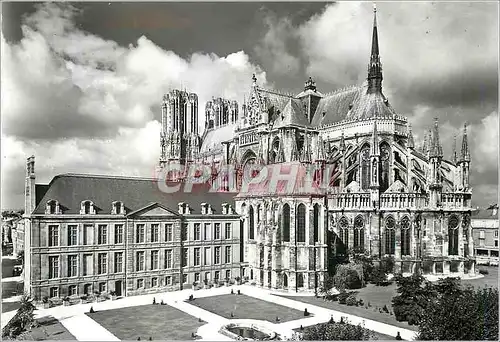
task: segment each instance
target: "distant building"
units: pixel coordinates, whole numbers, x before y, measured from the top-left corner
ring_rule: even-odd
[[[498,205],[495,204],[486,209],[477,210],[471,217],[471,224],[473,228],[473,234],[476,260],[477,264],[483,264],[498,265],[499,261],[499,226]]]

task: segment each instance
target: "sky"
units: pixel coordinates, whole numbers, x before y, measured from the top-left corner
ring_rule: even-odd
[[[48,183],[55,175],[70,172],[151,177],[159,159],[160,106],[162,95],[172,89],[181,87],[198,94],[200,123],[204,123],[204,103],[217,95],[242,102],[250,91],[252,73],[256,74],[259,85],[299,94],[308,76],[314,77],[320,92],[326,93],[345,86],[360,84],[366,79],[369,58],[373,9],[371,2],[304,3],[71,3],[2,3],[1,67],[2,181],[2,208],[22,208],[23,202],[25,164],[27,156],[36,155],[37,183]],[[463,124],[467,121],[471,158],[471,184],[473,188],[473,204],[482,207],[498,201],[498,2],[383,2],[376,4],[381,58],[384,73],[383,90],[396,111],[410,120],[418,146],[426,129],[438,118],[445,159],[451,155],[453,138],[457,134],[457,150],[460,151]]]

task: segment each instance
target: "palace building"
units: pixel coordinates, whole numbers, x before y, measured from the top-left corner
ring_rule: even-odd
[[[27,164],[25,213],[26,288],[38,296],[57,296],[112,290],[124,295],[179,289],[196,281],[246,277],[258,286],[293,291],[314,291],[332,266],[331,260],[338,254],[364,253],[377,260],[387,256],[394,257],[397,272],[410,273],[420,270],[428,274],[461,274],[475,271],[474,250],[471,222],[470,154],[466,126],[463,131],[461,150],[448,158],[443,157],[437,118],[421,144],[416,144],[407,118],[397,113],[383,93],[383,78],[375,13],[366,83],[326,93],[320,92],[311,77],[297,96],[262,88],[254,75],[248,99],[240,108],[235,101],[220,98],[207,102],[205,109],[205,131],[198,136],[198,99],[196,94],[175,90],[165,95],[162,104],[161,153],[158,166],[163,170],[175,163],[187,167],[175,174],[173,181],[185,184],[189,165],[204,164],[211,170],[211,181],[220,182],[223,191],[211,192],[201,186],[195,193],[178,192],[167,194],[152,179],[66,174],[57,176],[47,185],[35,184],[34,157],[29,158]],[[229,186],[220,171],[230,164],[236,171],[233,185]],[[303,187],[304,179],[313,179],[313,187]],[[247,169],[258,170],[245,179]]]

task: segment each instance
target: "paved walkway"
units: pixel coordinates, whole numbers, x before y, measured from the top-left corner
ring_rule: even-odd
[[[36,317],[52,316],[60,321],[77,340],[84,341],[115,341],[119,339],[85,314],[92,307],[97,311],[102,311],[134,306],[151,304],[154,297],[158,304],[162,300],[167,304],[197,318],[200,318],[208,323],[198,328],[197,334],[205,341],[229,341],[229,338],[219,333],[220,328],[224,325],[237,320],[230,320],[186,302],[191,293],[196,298],[210,297],[218,295],[229,294],[232,287],[235,293],[239,288],[242,294],[302,311],[306,308],[314,315],[296,320],[277,324],[259,321],[254,321],[260,324],[271,325],[276,332],[285,335],[291,333],[293,329],[304,327],[326,322],[332,317],[339,322],[342,316],[353,324],[362,324],[368,329],[385,335],[396,336],[398,331],[404,340],[414,340],[416,332],[410,330],[344,313],[293,300],[293,295],[287,298],[273,294],[284,294],[248,285],[236,286],[197,290],[186,290],[128,297],[113,301],[107,301],[96,303],[81,304],[70,306],[59,306],[48,309],[40,309],[36,311]],[[2,328],[4,322],[4,318],[10,312],[2,314]]]

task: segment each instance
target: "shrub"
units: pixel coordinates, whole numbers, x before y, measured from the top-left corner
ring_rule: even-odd
[[[379,286],[383,284],[387,280],[387,276],[382,267],[378,266],[379,267],[375,267],[372,273],[371,282],[377,286]]]
[[[47,303],[49,302],[49,297],[48,296],[44,296],[42,299],[42,302],[46,304]]]
[[[389,311],[387,305],[384,305],[382,309],[385,313],[389,313]]]
[[[342,291],[338,294],[338,298],[339,304],[346,304],[346,301],[349,296],[349,294],[344,290]]]
[[[348,340],[353,341],[366,340],[370,340],[370,331],[359,325],[353,325],[343,320],[340,324],[332,321],[303,328],[303,340]]]
[[[479,272],[479,274],[484,275],[488,275],[489,273],[489,271],[485,269],[480,269]]]
[[[338,265],[336,273],[333,278],[333,282],[334,286],[338,289],[358,289],[362,287],[362,282],[358,272],[362,273],[362,269],[357,270],[358,267],[351,265]]]
[[[357,301],[355,296],[354,294],[350,294],[347,298],[346,301],[346,305],[349,306],[355,306],[357,305]]]
[[[69,296],[65,296],[63,299],[64,302],[69,302],[70,301],[70,297]]]
[[[388,257],[383,257],[380,262],[380,268],[385,274],[389,274],[394,272],[394,268],[395,264],[394,258],[391,256],[386,256]]]

